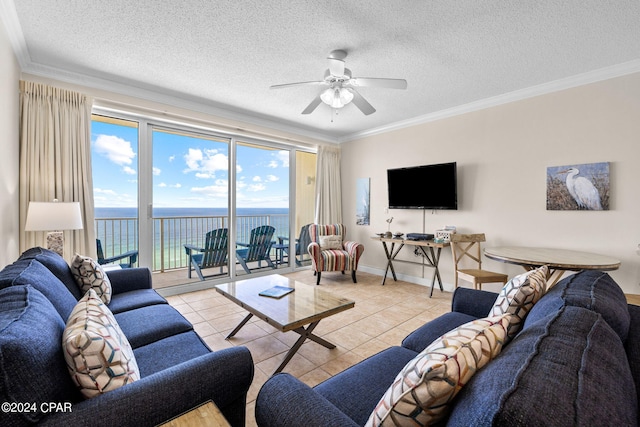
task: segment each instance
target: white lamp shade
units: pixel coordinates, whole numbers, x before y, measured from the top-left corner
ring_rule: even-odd
[[[339,109],[353,100],[354,94],[346,88],[338,87],[329,88],[322,92],[320,96],[322,101],[333,108]]]
[[[43,231],[83,229],[83,224],[79,202],[30,202],[28,209],[25,227],[25,231]]]

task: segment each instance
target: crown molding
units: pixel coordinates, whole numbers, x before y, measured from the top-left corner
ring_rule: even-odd
[[[530,98],[614,78],[640,72],[640,60],[631,61],[565,78],[492,97],[424,115],[361,132],[355,133],[339,138],[338,142],[343,143],[366,137],[406,128],[451,117]]]
[[[9,0],[0,0],[0,19],[3,23],[10,43],[19,65],[21,69],[24,69],[30,61],[30,57],[25,39],[24,38],[22,29],[18,19],[17,13],[15,9],[14,2]]]
[[[339,143],[337,139],[321,133],[251,114],[245,111],[235,110],[227,106],[212,105],[212,103],[196,97],[191,97],[176,93],[169,93],[158,88],[146,87],[141,87],[139,83],[127,84],[105,78],[96,77],[31,62],[21,70],[26,73],[104,91],[128,96],[207,114],[230,120],[236,121],[309,138],[333,144]]]

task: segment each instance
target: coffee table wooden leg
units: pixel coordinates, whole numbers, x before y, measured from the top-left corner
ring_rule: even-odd
[[[225,339],[228,339],[234,336],[250,319],[253,315],[254,314],[249,313],[236,327]]]
[[[300,327],[294,330],[292,330],[300,335],[300,336],[296,343],[292,346],[282,362],[279,366],[274,372],[274,374],[282,371],[287,364],[299,349],[306,340],[309,339],[326,347],[327,348],[331,349],[335,348],[335,345],[312,333],[315,328],[319,323],[319,319],[318,321],[312,323],[305,329],[304,327]]]

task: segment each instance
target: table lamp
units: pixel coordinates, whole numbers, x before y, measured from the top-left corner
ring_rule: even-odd
[[[83,225],[79,202],[60,202],[56,199],[52,202],[30,202],[28,209],[25,227],[25,231],[49,231],[47,235],[47,248],[63,256],[63,248],[64,240],[62,230],[69,230],[82,229]]]

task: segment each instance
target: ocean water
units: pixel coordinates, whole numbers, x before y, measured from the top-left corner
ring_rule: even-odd
[[[155,218],[168,217],[190,217],[213,216],[228,216],[228,208],[191,208],[173,207],[171,208],[153,208],[153,215]],[[105,207],[95,207],[95,216],[97,219],[108,218],[137,218],[137,208]],[[289,208],[237,208],[236,212],[238,216],[248,216],[279,215],[288,214]]]

